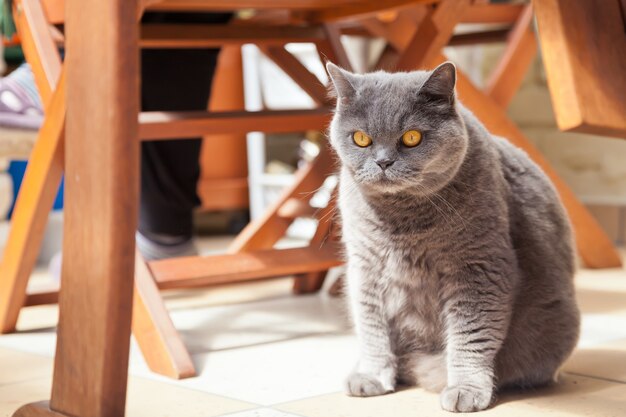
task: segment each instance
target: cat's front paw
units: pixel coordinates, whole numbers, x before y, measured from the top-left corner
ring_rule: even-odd
[[[346,387],[347,394],[351,396],[362,397],[376,396],[386,394],[394,391],[394,387],[392,381],[385,381],[379,377],[369,374],[354,372],[347,378]]]
[[[491,404],[493,392],[491,388],[482,388],[466,386],[455,386],[451,387],[446,387],[441,394],[440,399],[442,408],[447,411],[454,412],[472,412],[484,410]]]

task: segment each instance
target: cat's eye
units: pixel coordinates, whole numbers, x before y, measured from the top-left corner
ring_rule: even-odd
[[[367,134],[362,131],[357,131],[353,133],[353,140],[356,145],[360,147],[367,147],[371,145],[372,144],[372,140]]]
[[[409,130],[403,134],[402,139],[403,144],[408,147],[414,147],[418,145],[421,141],[422,139],[422,135],[420,131],[414,130]]]

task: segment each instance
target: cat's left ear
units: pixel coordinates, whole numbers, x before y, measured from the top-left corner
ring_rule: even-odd
[[[456,68],[452,62],[448,61],[441,64],[435,69],[434,69],[429,77],[420,90],[420,94],[426,95],[439,100],[446,100],[449,104],[453,104],[455,100]]]
[[[346,104],[352,100],[356,94],[356,76],[353,74],[341,68],[329,61],[326,65],[326,67],[337,96],[340,100]]]

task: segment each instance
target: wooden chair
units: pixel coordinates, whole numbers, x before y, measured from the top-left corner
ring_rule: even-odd
[[[243,111],[199,112],[144,112],[139,115],[141,140],[156,140],[178,137],[195,137],[208,134],[240,135],[250,131],[282,132],[325,128],[330,116],[325,86],[283,47],[286,42],[315,42],[322,56],[350,69],[350,63],[340,41],[341,33],[383,37],[388,44],[373,69],[408,70],[433,66],[445,59],[441,51],[445,45],[507,41],[507,48],[484,91],[480,91],[459,71],[458,87],[461,100],[495,133],[506,137],[523,149],[545,170],[557,187],[576,229],[579,252],[588,267],[619,266],[620,259],[610,241],[590,215],[540,154],[507,116],[505,110],[518,87],[536,51],[536,43],[531,28],[532,9],[523,5],[490,5],[478,0],[443,0],[436,2],[397,0],[390,5],[368,2],[309,10],[304,4],[300,12],[272,15],[273,26],[256,27],[253,22],[240,22],[237,26],[153,25],[141,27],[141,43],[143,47],[221,46],[254,43],[312,97],[319,107],[313,110],[247,112]],[[329,221],[320,221],[317,232],[308,247],[278,251],[272,248],[295,218],[312,215],[324,220],[333,209],[333,203],[317,212],[308,204],[312,193],[333,170],[332,160],[325,148],[316,159],[298,171],[295,182],[263,216],[249,225],[235,240],[224,255],[146,262],[137,256],[133,316],[133,332],[152,371],[176,378],[192,376],[195,372],[189,355],[173,325],[158,290],[230,283],[281,276],[296,275],[294,289],[297,293],[316,291],[321,287],[326,269],[341,263]],[[57,288],[27,294],[26,286],[40,242],[46,216],[63,171],[63,138],[65,103],[63,92],[65,79],[56,46],[63,36],[48,24],[62,22],[63,17],[57,8],[48,9],[47,16],[38,0],[17,0],[15,14],[26,55],[34,70],[39,90],[46,107],[46,118],[33,153],[13,221],[11,233],[0,268],[0,329],[4,332],[14,331],[20,309],[25,306],[57,302]],[[454,26],[461,22],[507,24],[508,28],[460,35],[453,35]],[[150,0],[150,8],[171,10],[202,10],[202,0],[173,1],[160,3]],[[236,8],[246,2],[238,0],[224,7]],[[393,11],[383,16],[377,14],[386,7]],[[298,21],[298,26],[283,23]]]

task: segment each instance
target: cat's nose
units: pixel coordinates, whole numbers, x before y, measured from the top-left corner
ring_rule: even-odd
[[[395,160],[386,158],[381,158],[383,159],[379,159],[375,160],[376,164],[384,171],[385,170],[389,167],[394,164]]]

